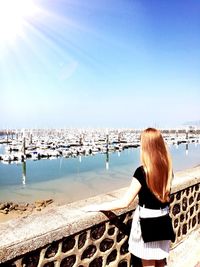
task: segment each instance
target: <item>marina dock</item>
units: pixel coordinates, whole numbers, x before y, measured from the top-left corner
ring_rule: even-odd
[[[60,157],[66,157],[64,158],[72,157],[94,155],[98,153],[108,153],[116,151],[121,151],[130,148],[136,148],[140,146],[140,136],[141,130],[126,129],[126,130],[107,129],[95,130],[65,129],[25,129],[21,130],[7,130],[1,131],[1,135],[0,144],[6,145],[4,153],[0,154],[0,162],[5,163],[22,162],[28,159],[35,160],[39,160],[44,158],[48,159],[52,159]],[[173,144],[178,145],[182,143],[200,143],[200,128],[192,129],[161,129],[161,131],[167,144],[169,145]]]

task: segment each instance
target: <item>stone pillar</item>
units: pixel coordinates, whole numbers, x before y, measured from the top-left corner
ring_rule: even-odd
[[[22,152],[24,157],[25,157],[26,151],[26,146],[25,148],[26,144],[25,136],[23,137],[22,146]]]
[[[7,136],[7,145],[8,143],[8,133],[9,135],[8,128],[6,132]]]
[[[33,133],[31,129],[30,136],[30,144],[32,144],[33,140]]]
[[[121,141],[121,133],[119,131],[118,136],[118,143],[122,142]]]
[[[178,129],[176,129],[176,138],[178,138]]]
[[[106,131],[106,150],[107,154],[109,150],[109,134],[107,129]]]
[[[83,136],[84,135],[80,134],[79,143],[80,146],[83,146]]]
[[[190,130],[186,129],[186,139],[188,142],[189,135],[189,131]]]

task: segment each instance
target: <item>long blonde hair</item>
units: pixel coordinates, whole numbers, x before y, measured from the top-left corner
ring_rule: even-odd
[[[171,158],[162,136],[160,131],[156,129],[152,128],[148,128],[142,132],[141,137],[141,161],[143,166],[146,173],[146,178],[147,184],[152,193],[162,202],[166,202],[169,201],[169,197],[171,184],[172,174],[172,167]]]

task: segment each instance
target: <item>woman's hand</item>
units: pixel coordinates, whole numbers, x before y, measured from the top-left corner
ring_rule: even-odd
[[[100,211],[100,209],[99,205],[91,204],[93,205],[89,205],[81,208],[82,211],[89,212],[95,212]]]
[[[86,206],[81,208],[82,211],[88,212],[107,211],[116,210],[128,207],[135,198],[137,195],[141,188],[141,184],[140,183],[137,179],[133,177],[132,181],[128,189],[124,195],[124,196],[118,199],[108,202],[104,202],[104,203],[88,205]]]

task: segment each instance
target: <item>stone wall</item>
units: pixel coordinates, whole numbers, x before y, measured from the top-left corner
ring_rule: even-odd
[[[101,195],[94,198],[77,202],[70,205],[54,208],[39,215],[34,214],[26,218],[11,221],[1,224],[0,243],[0,260],[2,266],[31,267],[35,266],[46,267],[73,267],[85,267],[116,266],[121,267],[130,266],[130,255],[128,251],[128,236],[132,219],[132,215],[137,204],[137,200],[127,210],[121,210],[115,213],[111,212],[98,213],[94,212],[88,213],[81,211],[81,207],[90,203],[96,202],[107,201],[115,199],[124,193],[125,188],[105,195]],[[193,230],[198,228],[200,224],[200,167],[182,172],[176,174],[172,187],[171,204],[171,213],[176,234],[176,239],[172,246],[176,246]]]
[[[200,199],[200,184],[196,184],[194,185],[186,188],[172,195],[171,200],[172,198],[171,209],[171,214],[173,219],[173,223],[174,229],[176,233],[176,241],[174,245],[178,244],[183,238],[193,230],[197,228],[200,223],[200,203],[199,205]]]

